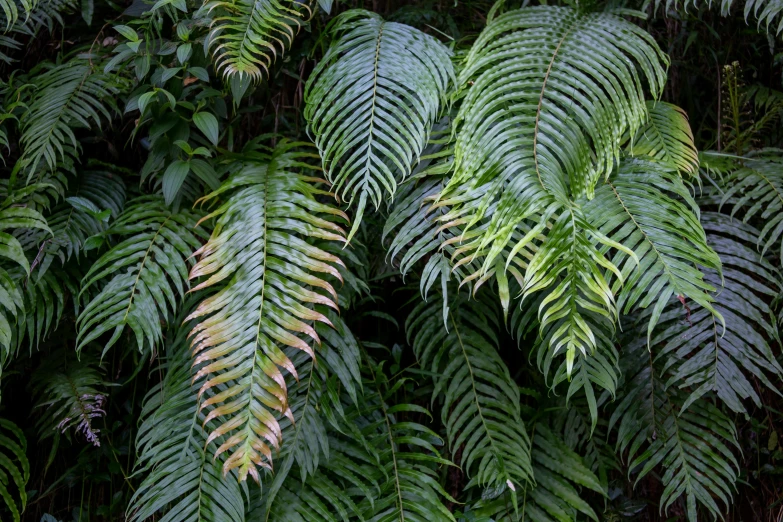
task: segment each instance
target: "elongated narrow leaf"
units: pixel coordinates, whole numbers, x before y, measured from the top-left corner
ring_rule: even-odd
[[[353,10],[342,14],[332,22],[331,32],[338,38],[307,82],[305,116],[309,123],[309,128],[321,153],[328,178],[341,198],[348,203],[357,203],[350,239],[357,229],[368,201],[378,207],[385,195],[393,197],[398,182],[410,174],[411,167],[421,154],[454,76],[449,50],[433,37],[406,25],[385,21],[376,14],[360,10]]]
[[[647,101],[648,119],[647,123],[639,128],[629,147],[629,152],[633,155],[642,155],[652,157],[671,168],[685,174],[694,175],[698,167],[698,153],[695,146],[692,132],[685,111],[674,105],[663,102],[653,102]]]
[[[23,432],[14,423],[0,417],[0,473],[4,480],[0,481],[0,501],[10,512],[13,522],[20,522],[22,513],[27,503],[26,485],[30,477],[30,466],[26,455],[27,445]]]

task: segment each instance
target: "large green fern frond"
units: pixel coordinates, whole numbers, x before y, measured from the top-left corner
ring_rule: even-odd
[[[118,341],[126,326],[132,329],[139,350],[152,350],[161,343],[163,336],[161,322],[167,322],[171,314],[175,314],[188,288],[188,270],[192,266],[191,253],[202,245],[204,233],[194,228],[202,214],[184,210],[175,213],[168,209],[159,196],[141,196],[131,200],[122,214],[106,232],[112,236],[122,238],[120,242],[103,255],[92,265],[82,281],[81,296],[99,284],[100,291],[85,305],[78,318],[77,351],[107,332],[111,332],[111,338],[105,343],[104,353]]]
[[[647,101],[648,121],[637,132],[628,148],[630,154],[636,156],[640,155],[652,157],[671,168],[683,173],[692,175],[696,173],[698,166],[698,153],[695,147],[693,135],[685,111],[674,105],[660,101],[656,102]]]
[[[702,222],[708,234],[708,240],[721,258],[724,268],[723,286],[714,306],[719,314],[725,319],[725,331],[716,321],[712,313],[700,307],[692,307],[684,322],[682,304],[675,303],[654,342],[662,347],[656,355],[670,375],[666,385],[693,390],[683,408],[703,395],[712,392],[735,412],[746,412],[742,400],[750,398],[757,406],[761,407],[761,400],[746,373],[778,394],[780,388],[769,379],[779,382],[783,375],[783,369],[776,359],[770,344],[781,342],[776,323],[772,317],[772,302],[783,290],[783,283],[777,270],[754,249],[759,232],[752,227],[732,220],[727,216],[715,213],[703,213]],[[721,282],[714,272],[708,272],[707,280],[718,286]]]
[[[422,368],[436,375],[433,401],[443,397],[442,418],[452,452],[461,451],[460,465],[471,478],[469,485],[477,485],[492,490],[502,487],[509,487],[513,502],[517,506],[517,491],[534,482],[530,456],[530,441],[520,414],[519,391],[505,364],[498,354],[498,342],[495,331],[499,326],[498,317],[491,314],[491,305],[457,298],[457,302],[450,303],[447,323],[443,324],[441,317],[442,304],[436,298],[429,303],[422,303],[413,310],[406,324],[407,336],[413,339],[414,351]]]
[[[182,327],[166,349],[166,361],[160,366],[165,373],[163,380],[151,389],[144,401],[136,443],[139,456],[136,473],[143,476],[142,482],[131,499],[127,509],[128,521],[142,522],[162,514],[160,519],[169,522],[194,522],[204,520],[227,520],[243,522],[245,513],[243,489],[232,474],[230,478],[223,476],[221,469],[222,461],[211,458],[217,447],[216,442],[207,442],[210,427],[204,425],[205,415],[199,407],[198,388],[192,381],[192,373],[186,327]]]
[[[398,182],[410,174],[413,163],[419,159],[454,77],[449,50],[433,37],[406,25],[385,21],[376,14],[360,10],[353,10],[342,14],[332,22],[331,31],[338,38],[307,82],[305,115],[311,132],[322,156],[325,170],[336,191],[344,201],[352,203],[358,200],[349,241],[359,225],[368,199],[378,208],[385,194],[393,197]]]
[[[440,218],[443,223],[458,222],[462,234],[485,222],[482,232],[464,240],[459,257],[482,259],[482,274],[494,267],[496,257],[503,256],[502,263],[508,267],[518,252],[511,236],[528,217],[540,224],[543,211],[567,207],[569,199],[592,195],[597,181],[611,173],[624,133],[633,134],[647,120],[643,88],[648,87],[656,97],[662,90],[667,60],[651,36],[618,15],[633,14],[627,11],[591,13],[564,7],[541,6],[512,10],[493,18],[476,41],[465,61],[458,81],[464,96],[455,124],[456,142],[454,174],[441,198],[451,201],[450,213]]]
[[[758,244],[763,255],[771,248],[778,251],[783,261],[783,151],[767,150],[742,160],[741,165],[727,176],[724,183],[725,189],[720,205],[730,205],[731,215],[740,218],[746,223],[756,224],[759,229]]]
[[[238,468],[241,480],[250,476],[259,481],[259,468],[271,468],[272,449],[279,450],[282,432],[273,412],[290,415],[285,380],[280,367],[296,377],[296,369],[282,350],[289,346],[315,356],[312,344],[320,344],[320,337],[312,325],[316,322],[332,324],[314,305],[337,308],[335,288],[323,278],[330,276],[339,280],[339,258],[311,244],[309,240],[344,241],[343,229],[336,223],[345,217],[341,211],[315,200],[317,196],[329,194],[314,183],[319,169],[308,163],[316,155],[296,150],[305,144],[285,142],[280,144],[265,164],[260,161],[246,161],[235,166],[235,174],[216,191],[204,198],[205,203],[226,196],[220,206],[204,219],[216,219],[215,229],[209,241],[195,253],[199,258],[190,275],[191,279],[207,277],[193,289],[209,288],[221,284],[218,292],[203,301],[190,317],[201,320],[191,331],[195,363],[210,362],[196,374],[196,380],[203,380],[200,395],[220,384],[228,384],[227,389],[204,401],[202,407],[209,409],[208,419],[218,418],[222,424],[211,433],[209,441],[224,436],[217,455],[230,451],[223,472]]]
[[[518,516],[514,511],[505,497],[503,489],[483,499],[472,506],[470,512],[478,521],[518,522],[550,522],[572,520],[578,520],[581,514],[597,522],[599,518],[591,506],[580,494],[581,487],[603,494],[607,494],[596,476],[585,465],[581,457],[565,444],[563,440],[543,424],[535,424],[532,449],[533,470],[536,480],[534,485],[528,484],[520,494],[524,503]]]
[[[631,249],[635,253],[636,259],[619,250],[613,259],[614,264],[621,267],[625,282],[621,290],[618,283],[613,290],[619,292],[618,305],[625,314],[633,309],[652,307],[647,333],[649,339],[664,308],[673,296],[688,297],[716,315],[718,320],[723,321],[713,307],[713,284],[705,280],[700,267],[720,272],[720,258],[707,243],[705,234],[698,218],[698,207],[675,169],[661,163],[638,158],[623,160],[617,170],[607,182],[598,187],[595,198],[584,205],[586,218],[603,233]]]
[[[270,67],[279,54],[281,55],[290,47],[297,32],[311,14],[310,2],[293,0],[212,0],[204,3],[200,11],[212,17],[208,45],[212,48],[217,70],[222,72],[224,77],[237,76],[241,79],[246,77],[257,81],[268,75]]]

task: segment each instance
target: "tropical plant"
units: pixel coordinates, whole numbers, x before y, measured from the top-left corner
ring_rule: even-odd
[[[0,520],[491,522],[606,520],[779,520],[781,512],[783,360],[779,328],[783,320],[783,64],[779,57],[780,0],[747,0],[742,6],[696,2],[520,2],[360,2],[353,0],[127,0],[0,0],[0,170]]]

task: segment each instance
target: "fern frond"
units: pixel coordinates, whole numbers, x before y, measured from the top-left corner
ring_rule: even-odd
[[[77,351],[105,333],[112,332],[111,338],[105,343],[104,354],[119,338],[127,325],[133,331],[139,350],[154,349],[163,339],[161,321],[167,321],[170,313],[175,314],[189,286],[187,274],[193,263],[190,259],[192,252],[203,244],[203,232],[193,229],[201,215],[190,211],[171,212],[159,196],[142,196],[132,200],[124,211],[108,230],[108,234],[121,238],[121,242],[104,254],[92,265],[82,281],[81,296],[98,284],[100,291],[82,310],[77,321]]]
[[[304,144],[282,142],[266,163],[247,161],[236,166],[234,175],[217,190],[203,200],[209,202],[224,195],[228,198],[205,219],[217,219],[210,240],[194,254],[200,257],[190,274],[191,279],[207,276],[194,290],[224,284],[216,294],[204,300],[189,318],[198,318],[201,322],[191,331],[195,363],[208,362],[196,375],[197,380],[204,379],[199,395],[223,383],[230,383],[227,389],[202,404],[209,409],[208,419],[220,419],[221,425],[211,433],[209,440],[225,437],[216,455],[231,451],[224,465],[224,473],[237,468],[242,481],[250,474],[258,482],[260,468],[271,468],[272,448],[279,449],[282,431],[272,411],[290,415],[285,382],[280,366],[296,377],[296,369],[281,349],[290,346],[315,356],[310,343],[320,344],[321,340],[311,323],[320,322],[331,326],[329,319],[313,307],[318,304],[337,309],[336,292],[324,277],[331,276],[339,280],[339,258],[308,243],[308,239],[344,242],[343,230],[336,222],[344,218],[344,213],[316,201],[316,197],[328,193],[314,185],[318,168],[306,163],[315,155],[295,150]],[[309,337],[311,341],[304,341],[299,335]]]
[[[584,464],[581,457],[573,451],[555,434],[543,424],[535,424],[531,455],[536,483],[527,485],[520,495],[525,502],[518,517],[511,509],[502,489],[495,493],[496,497],[483,499],[471,508],[471,513],[479,520],[547,522],[577,520],[580,513],[596,521],[599,520],[595,512],[580,495],[580,486],[605,495],[606,491],[597,478]]]
[[[114,104],[113,98],[118,91],[112,78],[97,71],[89,64],[81,60],[73,60],[64,64],[56,66],[36,77],[36,89],[28,105],[28,109],[20,118],[21,136],[20,141],[23,148],[21,163],[34,171],[42,160],[52,170],[56,168],[58,160],[67,156],[73,158],[78,157],[80,146],[74,133],[74,128],[89,128],[93,125],[100,127],[102,118],[110,119]]]
[[[160,367],[166,372],[163,380],[151,389],[144,401],[136,443],[139,456],[136,473],[144,477],[129,503],[126,517],[132,522],[143,522],[163,512],[161,520],[168,522],[194,522],[202,520],[227,520],[243,522],[245,514],[243,488],[233,476],[229,478],[222,476],[220,459],[210,457],[218,447],[214,442],[208,442],[209,429],[204,424],[205,416],[199,407],[198,387],[193,383],[187,337],[189,330],[183,326],[166,350],[167,359]]]
[[[741,166],[729,174],[725,180],[725,190],[720,205],[731,204],[731,217],[737,216],[745,223],[757,223],[760,230],[758,237],[758,244],[763,255],[771,248],[778,251],[783,261],[783,151],[767,150],[743,160]]]
[[[353,226],[348,237],[349,241],[360,224],[368,199],[377,208],[385,195],[394,196],[398,181],[410,175],[412,164],[419,159],[454,77],[449,50],[433,37],[406,25],[385,21],[376,14],[360,10],[353,10],[342,14],[332,22],[331,31],[338,38],[308,80],[305,95],[305,116],[323,159],[324,169],[337,194],[347,203],[354,203],[358,197]]]
[[[702,223],[707,231],[709,241],[723,261],[723,285],[715,305],[716,310],[725,318],[725,332],[709,311],[696,307],[689,310],[687,321],[683,321],[682,304],[675,302],[654,342],[663,347],[656,355],[669,375],[666,385],[692,389],[691,393],[683,408],[705,394],[712,392],[735,412],[746,412],[742,400],[750,398],[760,408],[761,400],[745,374],[749,374],[772,391],[781,393],[769,378],[779,381],[783,376],[783,369],[777,361],[769,343],[780,339],[776,323],[771,317],[772,311],[771,303],[783,290],[783,284],[777,270],[753,249],[759,232],[748,225],[744,225],[722,214],[703,213]],[[721,282],[715,273],[708,273],[707,280],[718,286]]]
[[[30,477],[30,466],[26,455],[27,445],[23,432],[14,423],[0,417],[0,476],[4,480],[0,480],[0,498],[10,512],[14,522],[21,522],[21,515],[27,503],[26,485]]]
[[[701,268],[720,271],[720,258],[707,243],[705,234],[698,218],[698,207],[676,170],[657,162],[637,158],[623,160],[619,168],[606,183],[598,187],[595,198],[583,206],[588,220],[604,234],[631,249],[637,257],[632,258],[620,250],[613,259],[614,264],[621,267],[625,282],[622,290],[617,283],[613,290],[619,293],[618,306],[626,314],[635,308],[646,308],[652,305],[647,331],[649,340],[664,308],[673,296],[688,297],[717,316],[718,321],[724,321],[713,305],[715,286],[704,279]]]
[[[32,379],[36,402],[35,408],[39,408],[37,426],[39,436],[42,440],[55,435],[56,432],[65,433],[73,429],[74,433],[82,435],[86,441],[96,446],[100,446],[99,429],[93,426],[94,421],[105,416],[104,408],[108,397],[106,392],[102,369],[90,357],[83,357],[78,361],[69,360],[65,365],[64,353],[50,356],[36,371]]]
[[[637,132],[628,148],[628,152],[634,156],[648,156],[681,173],[692,175],[696,173],[699,163],[693,136],[685,111],[674,105],[659,101],[655,102],[647,101],[648,120]]]
[[[667,59],[649,34],[618,16],[628,12],[582,12],[566,7],[541,6],[512,10],[491,19],[466,58],[458,82],[465,95],[454,125],[457,130],[454,175],[440,198],[452,201],[449,213],[440,218],[443,223],[458,222],[462,235],[481,224],[487,228],[469,239],[465,235],[459,257],[481,260],[481,275],[495,267],[498,256],[507,268],[519,251],[511,237],[528,217],[541,224],[541,214],[560,213],[570,201],[584,195],[591,198],[597,181],[611,174],[623,134],[634,134],[647,118],[643,89],[648,86],[655,97],[663,87]]]
[[[434,299],[429,303],[422,303],[415,308],[407,320],[406,329],[408,337],[412,338],[414,351],[421,367],[437,376],[432,400],[443,397],[442,418],[452,452],[462,451],[460,464],[471,479],[470,485],[479,485],[489,490],[509,486],[515,507],[517,503],[516,491],[533,482],[530,454],[530,440],[520,416],[519,391],[506,366],[498,354],[498,342],[495,332],[500,326],[496,317],[492,316],[486,303],[471,302],[460,299],[451,304],[447,323],[443,325],[441,317],[441,303]]]
[[[440,456],[436,448],[444,443],[439,436],[422,424],[399,418],[404,415],[429,415],[426,409],[414,404],[391,403],[395,389],[404,383],[404,379],[398,378],[391,387],[379,368],[372,368],[372,381],[364,387],[374,391],[365,398],[364,409],[370,412],[361,422],[361,435],[375,451],[382,478],[380,496],[372,502],[362,502],[364,519],[376,522],[389,521],[456,522],[454,517],[440,499],[456,502],[440,485],[435,465],[454,465]]]
[[[242,78],[246,76],[253,80],[257,81],[269,75],[271,64],[290,47],[297,32],[311,15],[310,2],[291,0],[212,0],[205,3],[200,11],[215,18],[211,20],[208,44],[212,49],[217,71],[221,71],[224,77],[238,76]]]
[[[675,501],[684,496],[688,521],[697,521],[697,504],[702,506],[716,519],[722,511],[716,500],[729,505],[739,470],[739,465],[731,450],[732,446],[738,448],[736,429],[733,422],[705,396],[695,401],[684,409],[688,396],[672,387],[666,388],[659,365],[655,365],[643,337],[625,342],[620,365],[626,380],[622,392],[623,399],[618,403],[609,421],[609,429],[617,431],[617,451],[623,454],[627,453],[629,471],[638,470],[636,483],[658,467],[664,468],[661,477],[664,489],[661,495],[660,510],[665,513]]]

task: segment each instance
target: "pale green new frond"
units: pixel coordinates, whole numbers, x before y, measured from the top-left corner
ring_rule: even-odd
[[[217,70],[225,76],[239,76],[240,79],[246,76],[257,81],[269,75],[271,64],[290,47],[299,29],[311,15],[310,2],[293,0],[209,0],[202,6],[201,11],[212,17],[209,38],[209,46],[212,50]]]
[[[47,357],[46,361],[38,368],[33,376],[33,389],[36,396],[36,426],[41,440],[51,437],[58,433],[67,433],[70,438],[71,430],[95,446],[100,446],[100,430],[92,424],[105,415],[105,406],[108,398],[104,384],[103,370],[91,357],[86,356],[77,361],[70,360],[65,364],[65,354],[60,352]]]
[[[495,332],[500,326],[497,317],[491,315],[492,307],[485,302],[467,301],[458,297],[457,302],[450,303],[447,323],[443,324],[441,316],[442,304],[434,298],[431,303],[420,303],[407,319],[406,329],[408,337],[413,339],[414,351],[422,368],[436,375],[433,401],[443,398],[442,421],[446,428],[449,444],[453,452],[461,451],[460,465],[471,479],[469,486],[474,484],[491,490],[506,486],[510,489],[513,503],[518,506],[518,491],[533,482],[530,454],[530,440],[520,416],[519,391],[506,366],[497,351],[499,347]]]
[[[547,522],[579,520],[580,514],[598,522],[599,518],[596,513],[580,495],[580,489],[585,488],[605,495],[606,491],[596,476],[585,465],[581,457],[567,446],[563,440],[540,422],[534,428],[532,451],[533,470],[536,481],[534,485],[528,484],[523,491],[518,493],[522,501],[518,517],[503,494],[503,489],[496,493],[496,498],[491,497],[483,499],[471,508],[471,512],[477,521],[486,522],[493,520],[499,522]]]
[[[528,264],[522,288],[523,299],[539,291],[549,290],[538,306],[538,318],[542,334],[548,338],[548,346],[553,356],[563,351],[566,356],[566,375],[571,376],[577,352],[586,357],[596,352],[599,340],[604,343],[604,335],[597,336],[593,326],[603,319],[613,326],[617,319],[618,311],[609,278],[614,277],[619,285],[625,280],[618,267],[604,255],[603,250],[612,248],[624,253],[633,260],[635,255],[625,247],[602,233],[587,222],[577,208],[571,208],[561,213],[556,219],[546,238]],[[596,314],[597,321],[590,320],[587,314]]]
[[[337,308],[337,294],[327,278],[341,279],[337,266],[342,264],[338,257],[310,244],[312,240],[344,242],[343,230],[338,223],[346,218],[341,211],[317,201],[315,197],[329,194],[316,186],[319,169],[308,163],[316,157],[313,153],[297,151],[305,144],[282,142],[265,162],[247,159],[232,166],[233,176],[217,190],[203,199],[205,203],[221,198],[220,206],[205,218],[215,220],[215,228],[208,242],[194,253],[199,259],[189,275],[191,279],[204,278],[194,289],[210,288],[220,284],[219,291],[204,300],[189,317],[200,320],[191,333],[195,363],[209,362],[194,377],[202,382],[199,395],[225,383],[227,388],[211,398],[202,397],[202,407],[208,409],[208,419],[218,419],[220,426],[211,432],[209,440],[222,439],[216,455],[231,452],[224,464],[224,473],[237,468],[242,481],[249,474],[258,481],[260,468],[271,469],[273,453],[279,450],[282,433],[274,412],[290,416],[285,380],[281,368],[296,377],[296,368],[282,350],[289,346],[315,356],[315,346],[322,342],[313,325],[318,322],[331,326],[331,322],[315,305]]]
[[[672,296],[688,297],[715,314],[719,321],[723,320],[713,307],[715,286],[704,279],[701,268],[720,271],[720,258],[707,243],[705,234],[698,218],[698,207],[676,170],[657,162],[638,158],[623,160],[617,170],[607,182],[598,187],[595,198],[584,205],[585,214],[589,222],[607,236],[631,249],[636,254],[636,259],[619,250],[611,261],[621,268],[625,281],[621,289],[619,282],[613,289],[618,294],[618,306],[625,315],[635,308],[652,307],[647,332],[649,340],[662,312]]]
[[[10,511],[13,522],[20,522],[22,513],[27,503],[27,495],[25,487],[30,477],[30,466],[26,455],[27,445],[23,432],[14,423],[0,417],[0,476],[4,480],[0,480],[0,502]]]
[[[614,398],[619,377],[619,369],[618,364],[619,354],[615,345],[615,329],[611,321],[606,317],[578,306],[579,315],[595,338],[594,350],[587,355],[577,352],[569,376],[568,361],[550,348],[553,335],[560,331],[571,319],[570,315],[561,318],[545,327],[539,335],[540,324],[538,320],[538,311],[541,304],[551,293],[551,289],[514,310],[511,319],[511,332],[519,344],[531,333],[537,337],[534,347],[538,367],[553,390],[562,382],[568,381],[566,403],[570,404],[571,398],[583,391],[591,417],[591,431],[599,420],[598,409],[598,395],[595,386],[608,391]]]
[[[133,199],[106,233],[122,240],[98,259],[90,268],[82,282],[80,297],[97,285],[100,290],[82,310],[77,321],[77,351],[110,331],[111,337],[104,346],[104,353],[118,340],[127,325],[133,332],[139,350],[153,350],[163,341],[162,321],[167,322],[171,313],[176,314],[182,299],[189,288],[188,271],[192,264],[191,253],[200,247],[204,239],[204,233],[194,228],[202,214],[184,210],[174,214],[166,207],[162,198],[155,196],[143,196]]]
[[[398,182],[409,175],[413,164],[419,159],[454,78],[449,50],[433,37],[406,25],[385,21],[376,14],[360,10],[353,10],[342,14],[332,22],[331,31],[338,38],[308,80],[305,95],[305,116],[309,124],[309,130],[320,151],[327,176],[337,194],[346,202],[357,205],[349,240],[357,229],[368,201],[377,208],[385,196],[394,196]]]
[[[628,148],[628,152],[634,156],[649,156],[682,174],[694,175],[697,171],[699,163],[698,152],[695,147],[693,135],[685,111],[674,105],[659,101],[655,102],[647,101],[648,120],[637,132]]]
[[[783,261],[783,151],[770,150],[743,160],[741,166],[729,174],[725,180],[725,190],[720,205],[730,205],[732,217],[741,218],[743,222],[757,223],[760,230],[758,245],[763,255],[771,248],[778,251]]]
[[[81,60],[73,60],[62,65],[56,66],[36,77],[34,94],[28,104],[28,109],[20,118],[21,136],[20,140],[23,150],[21,161],[33,171],[37,168],[39,162],[43,161],[51,170],[55,169],[58,161],[67,156],[78,157],[80,146],[73,129],[100,126],[102,118],[110,119],[117,89],[111,81],[116,81],[94,69],[91,65]]]
[[[647,118],[643,89],[647,86],[656,97],[663,87],[667,59],[649,34],[617,15],[629,12],[582,12],[566,7],[541,6],[512,10],[493,18],[476,41],[464,63],[458,82],[464,95],[456,123],[455,173],[441,197],[451,201],[449,214],[441,219],[446,222],[459,220],[463,232],[485,222],[485,229],[465,245],[462,256],[481,259],[482,273],[495,266],[495,259],[511,247],[502,262],[507,267],[518,252],[512,235],[528,217],[540,225],[542,213],[564,208],[569,200],[585,195],[590,198],[598,181],[611,173],[624,133],[634,134]]]
[[[629,336],[629,341],[624,343],[621,364],[625,381],[622,391],[622,399],[615,408],[610,420],[609,429],[617,431],[617,452],[627,455],[628,471],[638,470],[636,483],[655,469],[662,469],[660,476],[664,489],[661,495],[660,510],[665,513],[676,500],[684,495],[688,521],[697,521],[698,504],[717,518],[723,510],[719,503],[729,507],[740,467],[732,452],[732,447],[738,448],[736,429],[732,420],[713,404],[708,396],[700,398],[683,410],[687,395],[673,387],[666,388],[661,375],[660,367],[654,363],[643,336]]]
[[[759,27],[763,24],[767,33],[778,35],[783,31],[783,16],[776,20],[783,11],[783,1],[779,0],[746,0],[744,8],[744,13],[746,21],[751,14],[758,20],[757,27]]]
[[[711,391],[735,412],[745,412],[744,399],[750,398],[758,408],[762,402],[747,374],[776,393],[780,393],[778,384],[783,376],[783,369],[775,357],[769,342],[779,339],[779,333],[772,315],[771,303],[783,290],[783,283],[777,270],[755,250],[758,230],[721,214],[703,213],[702,223],[707,231],[709,243],[713,246],[723,262],[723,286],[713,306],[725,320],[725,331],[710,312],[698,306],[688,310],[685,320],[682,304],[673,302],[666,323],[661,323],[660,332],[652,341],[662,347],[655,357],[661,360],[663,370],[669,372],[667,385],[693,390],[682,408]],[[717,286],[722,283],[714,273],[708,272],[706,279]]]
[[[143,477],[127,508],[127,519],[132,522],[141,522],[153,519],[165,522],[229,521],[242,522],[245,514],[243,489],[236,479],[235,472],[228,478],[221,471],[222,459],[213,459],[212,454],[218,446],[213,442],[207,443],[209,429],[203,426],[206,415],[199,409],[198,388],[192,381],[193,372],[187,339],[188,327],[182,327],[166,350],[166,360],[160,367],[166,372],[163,380],[148,392],[142,407],[141,422],[136,441],[139,457],[136,474]]]

